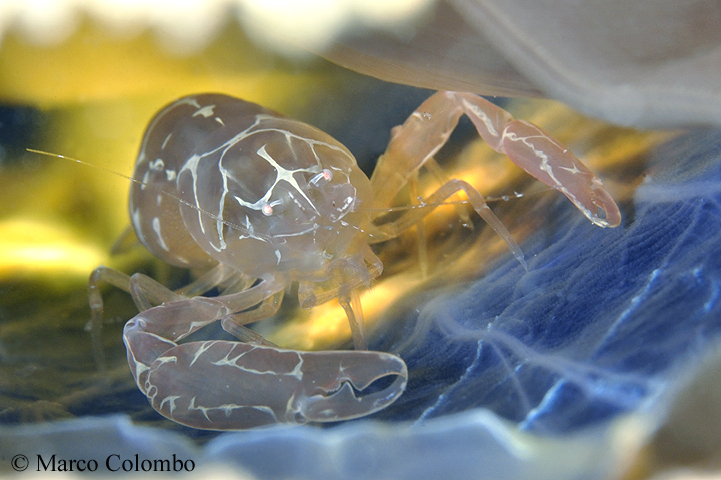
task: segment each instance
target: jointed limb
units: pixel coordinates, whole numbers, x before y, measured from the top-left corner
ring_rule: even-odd
[[[426,199],[426,208],[408,211],[395,221],[374,227],[368,232],[369,243],[378,243],[395,237],[401,234],[412,226],[424,216],[429,214],[433,209],[440,205],[449,197],[461,190],[465,192],[474,209],[503,239],[515,257],[526,270],[527,268],[523,253],[509,232],[488,206],[480,193],[472,186],[464,181],[455,179],[447,182]]]
[[[506,155],[515,163],[537,179],[562,192],[595,224],[604,227],[614,227],[620,225],[620,214],[615,203],[598,178],[569,150],[536,126],[521,120],[515,120],[508,112],[480,97],[471,93],[438,92],[425,101],[402,125],[394,129],[387,150],[381,157],[371,179],[372,186],[376,192],[375,204],[377,208],[388,208],[398,192],[409,180],[413,173],[426,163],[445,144],[462,114],[466,114],[473,123],[482,139],[493,149]]]

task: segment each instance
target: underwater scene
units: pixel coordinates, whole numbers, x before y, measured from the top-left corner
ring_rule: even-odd
[[[9,28],[0,44],[0,335],[0,473],[15,478],[51,470],[107,476],[157,471],[235,478],[379,478],[600,479],[685,478],[690,468],[711,475],[719,469],[721,444],[721,132],[701,114],[696,127],[656,130],[647,110],[634,128],[588,117],[559,102],[545,98],[485,97],[514,116],[539,126],[578,156],[601,180],[621,211],[621,224],[612,229],[596,226],[562,193],[538,181],[480,139],[472,120],[463,116],[443,148],[432,154],[440,173],[430,167],[397,196],[394,207],[373,210],[373,215],[393,222],[409,211],[429,209],[402,234],[370,245],[384,269],[352,302],[361,302],[368,350],[397,355],[407,367],[407,385],[374,413],[342,421],[284,423],[227,431],[189,428],[159,415],[140,391],[129,368],[122,327],[139,312],[130,294],[111,282],[98,286],[105,306],[100,324],[91,322],[88,279],[100,264],[130,275],[139,272],[180,293],[204,271],[169,265],[149,253],[131,233],[128,195],[143,133],[154,115],[168,103],[189,94],[217,92],[248,100],[319,128],[346,146],[369,177],[393,133],[435,90],[388,82],[343,68],[337,53],[289,58],[251,40],[235,20],[219,21],[216,34],[200,48],[173,52],[148,29],[113,35],[96,18],[81,16],[73,30],[58,41],[34,41],[21,27]],[[302,286],[286,285],[283,302],[241,334],[294,351],[352,351],[355,338],[340,295],[310,309],[301,307]],[[423,203],[446,179],[459,179],[475,187],[521,249],[525,265],[509,250],[502,237],[474,211],[464,193],[455,193],[436,206]],[[165,380],[181,393],[222,388],[228,356],[191,375],[181,371]],[[194,333],[189,340],[239,341],[214,322]],[[242,287],[216,282],[206,295],[213,297],[258,286],[245,278]],[[163,355],[156,345],[133,352],[138,357]],[[540,96],[542,83],[513,90]],[[281,383],[270,362],[262,374]],[[656,124],[683,127],[683,119]],[[408,83],[432,86],[434,79]],[[370,389],[389,387],[382,379]]]

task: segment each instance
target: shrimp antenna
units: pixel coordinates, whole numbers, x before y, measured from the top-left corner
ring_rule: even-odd
[[[139,185],[145,186],[182,204],[225,225],[234,230],[243,232],[248,231],[244,227],[221,218],[215,214],[187,201],[172,193],[160,189],[156,186],[134,178],[106,167],[88,162],[72,157],[64,155],[26,147],[26,151],[40,155],[66,160],[107,172]],[[443,202],[439,204],[422,203],[417,205],[395,206],[397,207],[384,208],[383,211],[387,213],[417,209],[436,207],[443,205],[464,204],[469,202],[466,200]],[[489,201],[495,201],[502,200],[507,201],[512,198],[520,198],[525,195],[514,191],[514,195],[505,195],[498,197],[489,197],[484,200]]]
[[[130,181],[136,184],[141,185],[154,190],[175,200],[181,204],[185,205],[235,230],[240,231],[247,231],[244,227],[240,226],[221,218],[214,214],[186,201],[174,194],[160,189],[155,186],[100,165],[93,164],[88,162],[64,155],[30,148],[26,148],[26,151],[33,153],[50,157],[54,157],[74,162],[86,166],[98,169],[115,175]]]
[[[439,203],[422,203],[414,205],[404,205],[391,207],[380,209],[375,208],[371,210],[375,212],[381,211],[388,213],[433,207],[437,207],[447,205],[464,205],[470,202],[467,200],[453,200],[451,201],[446,201]],[[513,199],[524,198],[526,194],[514,191],[513,194],[506,194],[498,196],[492,196],[484,197],[484,199],[487,203],[503,201],[509,201]],[[540,191],[548,191],[553,190],[551,187],[546,187]]]

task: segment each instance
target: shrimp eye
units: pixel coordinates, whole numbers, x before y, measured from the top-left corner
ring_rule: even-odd
[[[276,200],[269,203],[266,203],[261,206],[261,212],[266,216],[270,216],[275,213],[281,213],[284,209],[284,205],[281,199]]]
[[[316,187],[318,187],[330,181],[333,177],[332,171],[328,169],[323,169],[322,171],[311,178],[309,182]]]

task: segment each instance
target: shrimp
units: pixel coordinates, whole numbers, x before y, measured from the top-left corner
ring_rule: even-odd
[[[394,128],[388,147],[369,180],[346,147],[319,129],[246,101],[219,94],[200,94],[182,98],[163,108],[150,122],[141,144],[130,191],[129,212],[137,238],[153,254],[171,265],[205,271],[193,283],[174,292],[142,273],[129,275],[101,266],[91,274],[89,289],[93,325],[102,321],[103,303],[97,284],[106,282],[129,291],[140,313],[125,324],[123,337],[132,376],[155,410],[173,421],[195,428],[221,430],[250,428],[269,424],[337,421],[365,416],[387,407],[403,393],[408,379],[407,365],[395,354],[366,350],[359,292],[382,273],[383,265],[370,246],[399,236],[457,191],[464,191],[474,210],[502,237],[517,260],[526,268],[522,251],[476,189],[462,180],[450,179],[423,201],[429,208],[408,210],[392,221],[383,221],[378,213],[390,207],[400,191],[446,142],[462,114],[469,116],[483,139],[533,176],[565,194],[594,224],[610,228],[621,223],[618,208],[599,180],[571,152],[534,125],[512,118],[506,111],[471,93],[438,92],[425,101],[402,125]],[[274,314],[292,285],[296,283],[300,307],[306,308],[337,299],[349,318],[355,351],[299,352],[278,347],[245,326]],[[217,321],[240,341],[181,341],[198,329]],[[215,287],[221,295],[210,297],[202,295]]]

